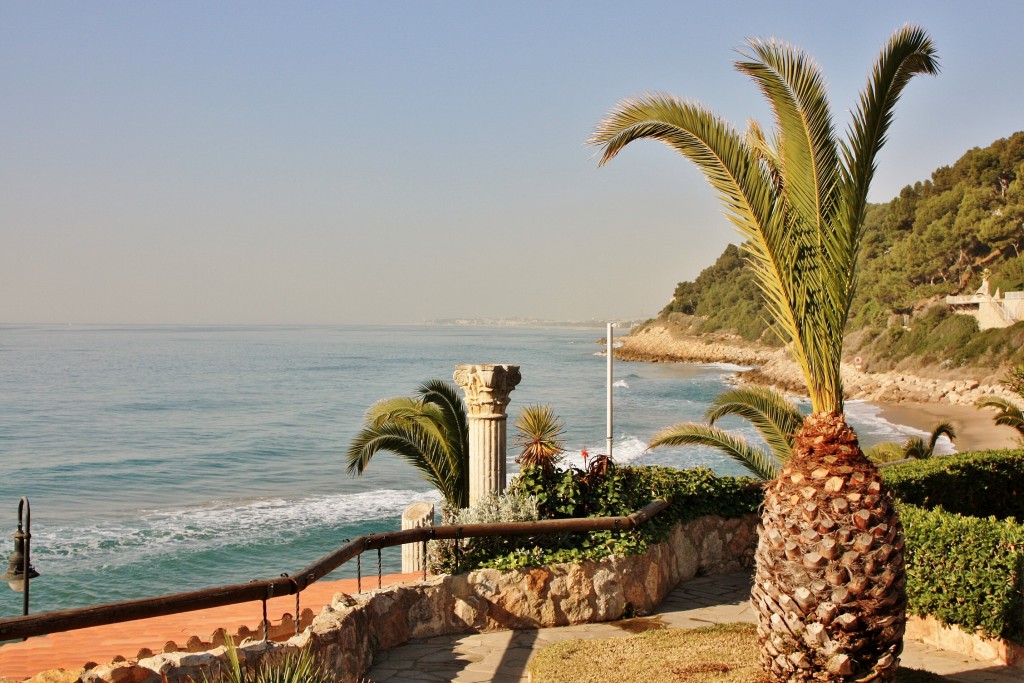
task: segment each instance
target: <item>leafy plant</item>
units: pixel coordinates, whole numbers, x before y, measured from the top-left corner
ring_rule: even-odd
[[[934,426],[927,443],[920,437],[912,437],[906,440],[902,445],[894,443],[884,443],[876,445],[867,451],[866,455],[873,461],[877,463],[885,463],[908,459],[925,459],[933,456],[939,438],[946,436],[952,442],[956,437],[955,429],[951,422],[941,421]]]
[[[381,450],[393,453],[418,470],[424,478],[436,488],[449,506],[456,508],[467,507],[469,498],[469,442],[466,409],[458,390],[453,384],[433,379],[420,386],[415,397],[394,397],[377,402],[367,411],[364,427],[353,440],[347,452],[347,473],[351,476],[362,475],[374,455]]]
[[[1017,365],[1008,371],[1006,376],[1001,383],[1018,395],[1024,397],[1024,365]]]
[[[794,436],[803,421],[803,415],[797,406],[775,390],[765,387],[742,387],[724,392],[715,398],[704,415],[708,423],[680,423],[656,433],[647,447],[696,445],[715,448],[743,466],[755,476],[763,480],[773,479],[778,473],[780,465],[785,463],[791,454]],[[716,421],[727,415],[735,415],[751,422],[768,446],[768,450],[750,445],[745,439],[714,426]]]
[[[241,665],[236,648],[232,640],[228,640],[226,647],[227,666],[225,671],[213,679],[204,678],[204,683],[335,683],[336,677],[325,670],[321,665],[317,664],[310,650],[292,650],[283,655],[270,655],[257,665],[252,667]]]
[[[478,565],[483,559],[510,552],[525,540],[498,536],[462,539],[448,539],[431,541],[428,550],[428,564],[432,573],[456,573],[463,567]],[[539,518],[536,498],[520,491],[512,491],[505,495],[490,493],[467,508],[456,510],[445,510],[444,523],[452,525],[510,522],[535,521]]]
[[[514,425],[517,432],[514,443],[523,449],[515,461],[523,467],[538,466],[547,471],[552,471],[562,458],[564,440],[560,438],[564,430],[564,424],[549,405],[534,404],[523,408]]]
[[[1024,437],[1024,414],[1020,407],[1007,399],[1001,397],[989,396],[978,400],[976,405],[979,409],[988,407],[995,408],[998,412],[993,418],[994,424],[1012,427],[1014,429]]]

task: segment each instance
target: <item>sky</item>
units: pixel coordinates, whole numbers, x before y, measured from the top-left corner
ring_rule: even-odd
[[[768,111],[754,85],[732,67],[746,37],[778,37],[809,51],[825,72],[837,127],[842,130],[880,48],[894,30],[908,22],[924,26],[938,47],[943,73],[912,80],[899,104],[869,197],[882,202],[966,152],[1024,128],[1024,89],[1018,71],[1024,2],[631,2],[127,2],[0,2],[0,323],[275,324],[408,323],[459,317],[614,320],[654,316],[669,301],[677,282],[693,278],[737,238],[699,172],[685,158],[654,142],[640,141],[601,169],[586,139],[601,118],[620,98],[658,91],[702,101],[742,130],[751,117],[770,126]]]

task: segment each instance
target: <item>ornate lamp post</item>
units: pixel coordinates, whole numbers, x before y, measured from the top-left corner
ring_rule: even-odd
[[[0,577],[0,581],[7,581],[12,590],[23,593],[23,615],[28,615],[29,611],[30,580],[38,577],[39,573],[32,567],[30,559],[31,520],[29,500],[23,496],[19,501],[18,516],[18,528],[12,535],[14,539],[14,550],[8,558],[9,567],[6,573]]]

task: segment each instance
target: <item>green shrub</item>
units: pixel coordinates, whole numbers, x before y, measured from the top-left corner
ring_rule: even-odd
[[[432,573],[457,573],[460,568],[477,565],[488,558],[509,553],[524,542],[524,538],[494,536],[462,539],[457,541],[453,539],[434,540],[429,543],[428,565]],[[461,525],[490,523],[535,521],[539,519],[537,501],[534,497],[518,492],[511,492],[507,495],[490,494],[467,508],[452,511],[446,507],[443,513],[443,523],[447,525]]]
[[[928,510],[901,502],[899,509],[906,539],[908,611],[917,615],[932,615],[944,624],[956,624],[969,633],[979,629],[986,635],[1024,642],[1024,526],[1012,520],[983,519],[954,514],[941,509]]]
[[[939,506],[953,513],[977,517],[994,516],[1001,519],[1011,517],[1024,521],[1024,449],[977,452],[931,458],[883,468],[883,477],[895,496],[903,502],[930,509]]]

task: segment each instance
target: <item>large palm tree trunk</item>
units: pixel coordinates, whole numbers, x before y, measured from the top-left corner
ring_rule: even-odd
[[[840,414],[818,413],[809,416],[796,436],[793,455],[778,477],[768,483],[756,556],[756,573],[752,598],[757,615],[762,664],[777,681],[891,681],[898,665],[906,619],[904,538],[891,495],[885,490],[877,468],[862,454],[856,435]]]

